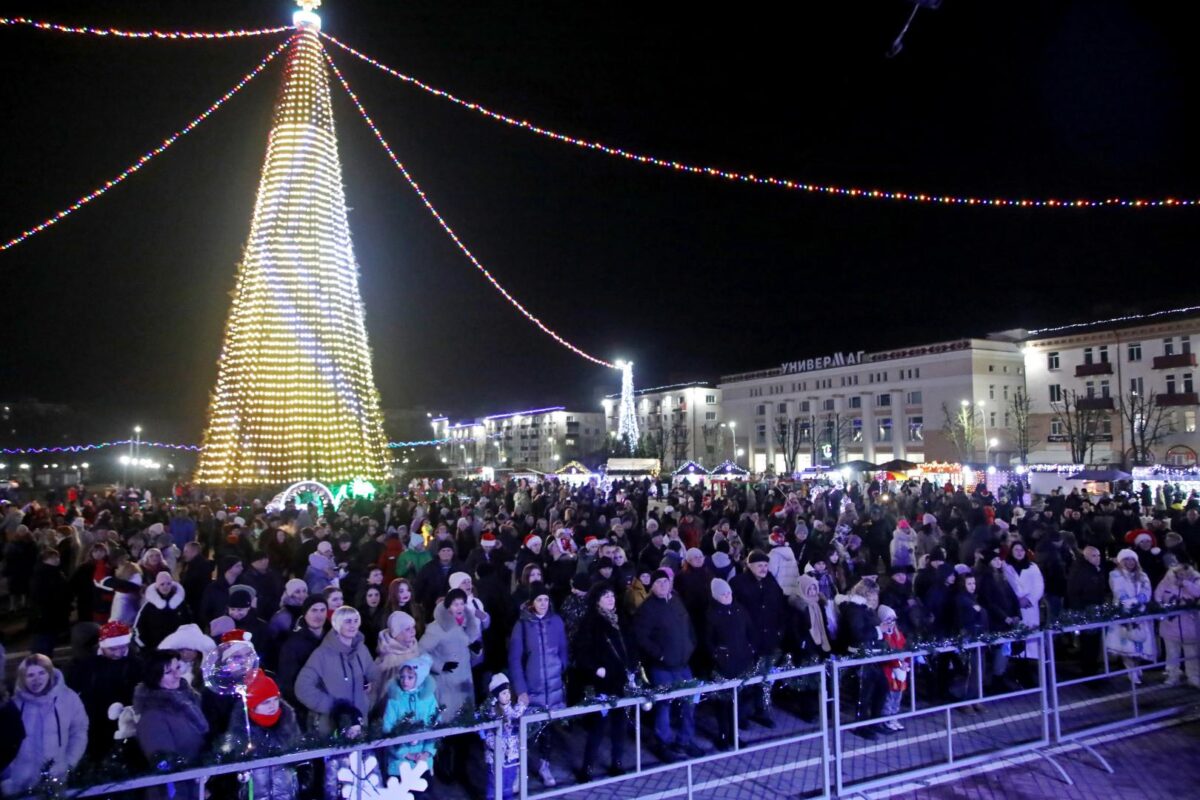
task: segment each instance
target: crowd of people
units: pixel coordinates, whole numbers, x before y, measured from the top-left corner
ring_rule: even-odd
[[[518,777],[517,722],[527,709],[557,709],[598,696],[619,697],[633,687],[740,678],[770,665],[811,663],[835,654],[905,648],[906,642],[1036,628],[1065,612],[1103,605],[1185,604],[1200,600],[1200,503],[1194,498],[1155,499],[1135,491],[1097,497],[1075,490],[1030,501],[1019,492],[934,484],[742,485],[715,493],[701,486],[656,487],[648,481],[575,487],[547,482],[418,482],[400,495],[327,509],[293,503],[268,512],[259,501],[229,507],[222,498],[140,504],[112,493],[0,507],[9,608],[27,615],[32,653],[17,663],[15,686],[0,685],[0,794],[17,797],[48,776],[62,779],[86,760],[138,769],[150,764],[194,762],[230,741],[287,752],[326,736],[349,740],[489,718],[505,723],[483,739],[459,736],[387,748],[379,760],[386,775],[399,775],[404,764],[426,762],[441,780],[471,784],[468,764],[481,753],[490,766],[500,758],[506,796]],[[1200,687],[1200,611],[1170,625],[1120,624],[1078,638],[1077,655],[1085,669],[1098,669],[1105,648],[1133,671],[1157,658],[1160,639],[1168,656],[1167,683]],[[619,775],[629,766],[625,713],[583,716],[584,752],[555,751],[553,730],[533,738],[534,779],[553,787],[567,767],[586,781],[603,769]],[[957,700],[976,700],[973,685],[1001,691],[1036,680],[1037,643],[989,648],[979,677],[970,658],[936,658],[937,685]],[[915,665],[903,653],[863,671],[858,681],[857,717],[885,721],[855,730],[870,738],[903,728],[894,718]],[[254,770],[239,791],[275,800],[336,795],[336,770],[319,764],[313,770],[281,765]],[[706,753],[691,702],[660,703],[652,711],[652,754],[665,763]],[[203,672],[205,654],[230,641],[250,641],[260,665],[247,679],[245,701],[211,691]],[[741,694],[739,724],[775,728],[771,703],[759,686]],[[732,697],[717,698],[711,747],[728,750],[733,744]],[[798,689],[794,706],[802,718],[818,715],[816,689]],[[148,797],[196,798],[195,783],[150,789]]]

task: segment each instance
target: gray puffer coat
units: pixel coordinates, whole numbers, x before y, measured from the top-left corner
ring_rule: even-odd
[[[551,609],[542,617],[537,617],[526,603],[512,633],[509,648],[509,677],[517,694],[529,694],[529,704],[534,707],[557,708],[564,707],[565,701],[563,677],[568,665],[568,647],[563,619]]]
[[[358,712],[362,722],[366,723],[370,707],[370,699],[367,686],[378,679],[378,670],[365,645],[363,635],[359,632],[347,646],[334,631],[330,631],[309,657],[297,676],[294,689],[295,696],[309,711],[308,727],[311,731],[325,736],[333,732],[334,724],[333,713],[340,706],[352,705]]]
[[[189,761],[197,758],[205,746],[209,728],[200,704],[200,695],[184,683],[174,690],[151,687],[142,682],[134,689],[133,706],[139,717],[137,725],[137,741],[148,761],[153,765],[158,757],[165,754]],[[189,780],[147,788],[145,796],[149,800],[198,800],[197,783]]]

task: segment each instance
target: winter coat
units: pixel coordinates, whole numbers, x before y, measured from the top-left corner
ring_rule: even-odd
[[[389,683],[386,696],[382,724],[384,736],[399,735],[398,727],[409,725],[431,725],[438,720],[439,708],[435,682],[430,675],[431,659],[427,656],[419,655],[408,663],[416,670],[416,684],[413,690],[405,691],[397,679]],[[438,739],[429,739],[397,745],[387,748],[386,775],[399,775],[401,766],[410,754],[426,752],[436,754]]]
[[[1112,653],[1127,657],[1153,661],[1157,660],[1157,639],[1152,621],[1133,623],[1118,623],[1108,627],[1105,636],[1106,648]],[[1120,567],[1109,572],[1109,584],[1114,602],[1130,609],[1147,604],[1152,598],[1150,579],[1143,570],[1131,573]]]
[[[752,643],[755,632],[749,613],[736,599],[726,606],[713,598],[707,610],[705,626],[704,644],[711,654],[715,670],[714,679],[730,679],[739,677],[751,669],[756,661],[756,653]]]
[[[68,687],[61,672],[56,669],[52,676],[50,685],[43,694],[35,696],[20,688],[15,691],[13,701],[20,713],[25,735],[16,757],[0,777],[0,792],[5,796],[14,796],[34,786],[40,779],[41,770],[47,762],[51,762],[51,774],[62,779],[84,756],[87,747],[88,717],[79,696]]]
[[[31,580],[34,569],[38,562],[38,550],[36,544],[30,540],[18,540],[7,543],[4,551],[3,573],[8,582],[8,590],[11,595],[28,595],[31,587]]]
[[[25,738],[25,732],[20,710],[10,698],[0,706],[0,777],[15,759]]]
[[[187,599],[186,601],[197,621],[203,620],[203,624],[208,624],[201,614],[202,602],[206,593],[206,589],[212,581],[213,563],[202,555],[196,555],[192,560],[182,563],[180,570],[180,582],[184,587]],[[219,616],[226,611],[223,607],[215,616]]]
[[[768,656],[780,649],[783,629],[786,621],[787,603],[782,590],[770,572],[761,581],[748,571],[735,577],[730,583],[735,600],[746,608],[752,621],[754,632],[751,638],[751,645],[757,657]]]
[[[310,731],[323,735],[330,735],[334,729],[334,712],[342,707],[353,706],[364,723],[367,719],[370,708],[368,685],[378,679],[377,670],[366,647],[361,633],[356,634],[351,643],[345,644],[335,631],[330,631],[324,637],[321,643],[313,652],[297,676],[294,689],[296,697],[309,711],[308,727]]]
[[[775,579],[786,597],[799,596],[800,592],[799,582],[800,572],[793,550],[787,545],[772,547],[768,555],[769,559],[768,566],[769,572]]]
[[[284,582],[279,572],[273,567],[269,567],[265,572],[261,572],[251,567],[246,568],[239,578],[239,582],[254,589],[256,593],[256,604],[255,611],[262,620],[268,621],[279,608],[284,588]]]
[[[69,628],[71,604],[71,596],[67,580],[58,567],[40,562],[34,570],[31,585],[30,608],[32,613],[29,629],[31,633],[50,634],[64,634]]]
[[[313,552],[308,557],[308,565],[305,573],[304,579],[308,586],[308,595],[315,595],[322,594],[327,587],[333,584],[336,579],[335,565],[333,559],[325,556],[318,552]]]
[[[1084,558],[1078,557],[1072,565],[1067,582],[1067,607],[1073,610],[1082,610],[1093,606],[1106,604],[1108,597],[1108,579],[1102,567],[1094,566]]]
[[[278,657],[278,670],[276,676],[277,684],[284,698],[290,702],[298,702],[294,690],[297,677],[313,652],[321,644],[322,636],[315,634],[306,625],[302,624],[299,628],[291,632],[283,642]]]
[[[892,692],[902,692],[907,688],[908,676],[912,671],[913,665],[911,659],[898,659],[882,663],[883,672],[888,683],[888,690]],[[900,651],[905,649],[907,641],[903,632],[898,627],[893,633],[884,635],[883,640],[891,650]]]
[[[615,627],[597,612],[589,611],[584,617],[571,642],[577,673],[584,684],[593,686],[597,694],[616,696],[622,695],[627,682],[627,675],[637,668],[632,649],[623,631]],[[606,674],[600,678],[596,673],[599,668],[603,668]]]
[[[462,565],[456,560],[452,560],[449,565],[443,566],[438,560],[432,560],[421,568],[413,582],[413,587],[415,598],[426,610],[433,608],[449,591],[449,575],[463,570]]]
[[[568,645],[563,621],[551,607],[543,617],[536,616],[530,607],[526,606],[512,632],[509,647],[509,677],[517,695],[528,694],[530,706],[551,709],[565,707],[564,677],[568,664]]]
[[[988,613],[989,621],[989,630],[995,632],[1010,630],[1013,625],[1006,621],[1011,618],[1021,618],[1021,611],[1013,584],[1006,573],[1012,572],[1012,568],[1006,563],[999,574],[988,565],[976,571],[978,600]]]
[[[872,645],[880,639],[878,628],[879,622],[876,612],[869,607],[865,597],[855,594],[838,596],[835,601],[839,616],[838,629],[838,638],[841,652],[863,649]]]
[[[134,574],[127,582],[111,577],[105,579],[104,586],[115,589],[111,606],[110,621],[119,621],[132,628],[140,611],[142,578],[141,574]]]
[[[977,637],[989,631],[989,615],[986,608],[979,601],[978,596],[962,591],[958,591],[955,601],[956,617],[958,632],[971,637]]]
[[[380,677],[372,687],[372,709],[378,711],[386,699],[392,683],[397,677],[401,667],[421,655],[419,642],[415,640],[411,648],[402,647],[386,627],[379,634],[375,662]]]
[[[910,527],[897,527],[893,533],[893,537],[890,546],[890,557],[892,567],[908,566],[916,567],[916,556],[917,538]]]
[[[432,554],[425,550],[407,549],[398,556],[395,563],[395,577],[403,577],[411,579],[427,564],[432,560]]]
[[[1193,570],[1183,574],[1171,569],[1159,584],[1154,593],[1154,600],[1161,605],[1168,606],[1179,603],[1193,605],[1200,600],[1200,575]],[[1177,618],[1165,619],[1159,623],[1160,634],[1163,639],[1175,641],[1194,646],[1200,644],[1200,610],[1194,608],[1180,612]]]
[[[634,633],[640,654],[647,666],[677,669],[686,666],[696,646],[696,635],[689,616],[682,602],[673,594],[665,600],[651,593],[640,606],[634,620]]]
[[[226,614],[228,607],[230,585],[223,574],[204,587],[200,603],[199,619],[197,621],[203,629],[207,629],[212,620]]]
[[[249,726],[250,740],[258,759],[267,755],[290,753],[296,749],[303,736],[298,723],[295,710],[285,700],[280,699],[280,716],[273,726],[262,726],[252,720]],[[299,783],[296,773],[296,763],[281,765],[271,765],[252,770],[249,774],[254,800],[294,800],[298,797]],[[244,709],[240,702],[235,705],[229,721],[228,733],[235,746],[245,745],[246,737],[246,721]],[[239,796],[243,798],[249,798],[248,787],[244,785]]]
[[[112,703],[131,705],[135,688],[140,683],[142,675],[142,662],[132,654],[120,659],[110,659],[93,653],[71,663],[66,674],[68,686],[78,693],[89,719],[87,754],[92,758],[100,758],[108,754],[112,747],[116,723],[108,719],[107,712]]]
[[[420,653],[431,656],[432,662],[431,670],[435,680],[438,698],[443,707],[442,720],[447,722],[455,719],[463,708],[474,709],[474,688],[470,666],[471,652],[469,648],[471,643],[480,641],[481,635],[477,619],[470,613],[465,614],[465,625],[456,624],[452,613],[440,602],[434,609],[433,620],[420,639]],[[455,667],[447,671],[444,667],[452,661]]]
[[[173,583],[171,596],[164,598],[152,587],[147,589],[142,606],[134,623],[134,640],[143,651],[156,650],[160,642],[182,625],[190,622],[190,612],[185,603],[185,591],[180,583]]]
[[[139,717],[137,732],[138,743],[148,762],[154,764],[164,755],[191,761],[197,758],[205,747],[209,726],[201,709],[200,695],[183,683],[175,690],[150,687],[143,683],[134,690],[133,706]],[[198,800],[196,781],[181,781],[176,783],[157,786],[146,790],[146,800]]]

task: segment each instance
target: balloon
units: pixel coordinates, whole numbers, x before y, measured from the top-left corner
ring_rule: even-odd
[[[205,683],[211,690],[221,695],[229,695],[242,694],[258,667],[259,658],[252,644],[247,641],[236,640],[222,643],[205,655],[201,668]]]

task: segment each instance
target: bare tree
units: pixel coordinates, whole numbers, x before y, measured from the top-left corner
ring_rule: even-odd
[[[674,466],[678,466],[682,463],[687,460],[687,455],[689,443],[689,428],[681,421],[677,421],[671,427],[669,433],[670,446],[669,450],[674,461]]]
[[[821,429],[818,437],[813,437],[821,447],[828,446],[830,450],[830,463],[836,464],[841,462],[845,445],[849,443],[852,433],[852,424],[851,419],[836,412],[828,412],[821,421]]]
[[[778,450],[783,456],[786,472],[794,474],[799,454],[806,440],[804,435],[811,431],[811,427],[806,425],[808,417],[789,417],[785,414],[778,414],[773,421],[773,432]]]
[[[942,429],[943,434],[956,452],[961,462],[968,462],[973,459],[975,452],[975,441],[982,431],[983,425],[982,413],[974,406],[969,404],[961,406],[958,411],[952,413],[947,404],[943,402],[942,407],[944,418],[944,423]]]
[[[1123,461],[1133,466],[1143,466],[1151,463],[1151,448],[1162,441],[1166,436],[1174,431],[1173,419],[1167,408],[1158,404],[1158,394],[1152,390],[1149,394],[1141,394],[1131,391],[1118,397],[1118,408],[1124,429],[1128,432],[1131,440],[1132,460],[1127,452],[1122,455]]]
[[[1030,398],[1023,388],[1017,388],[1008,405],[1008,409],[1014,419],[1014,440],[1017,448],[1020,464],[1027,464],[1030,452],[1041,442],[1031,436],[1030,418],[1032,403]]]
[[[1060,401],[1054,401],[1050,403],[1055,420],[1059,422],[1069,445],[1073,463],[1087,463],[1095,443],[1100,440],[1103,424],[1108,414],[1107,410],[1093,406],[1086,401],[1096,399],[1082,396],[1074,390],[1063,390]]]
[[[704,455],[700,460],[703,465],[709,468],[716,466],[716,461],[720,458],[720,454],[723,429],[719,423],[710,423],[702,426],[701,431],[704,443]],[[713,456],[712,461],[715,463],[709,464],[707,457],[710,453]]]

